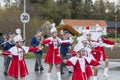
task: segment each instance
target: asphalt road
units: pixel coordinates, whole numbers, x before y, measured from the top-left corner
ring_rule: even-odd
[[[43,60],[43,64],[43,65],[45,69],[42,73],[40,72],[36,72],[34,71],[34,67],[35,59],[26,59],[27,67],[28,67],[29,75],[26,76],[26,80],[46,80],[46,75],[48,66],[46,63],[45,65]],[[99,67],[99,76],[98,74],[99,80],[120,80],[120,62],[118,61],[113,62],[111,59],[109,66],[110,66],[109,75],[109,77],[108,78],[104,77],[103,77],[102,73],[103,75],[103,69],[102,65],[100,66]],[[0,80],[12,80],[12,78],[8,77],[3,75],[3,68],[4,70],[3,65],[3,58],[4,57],[0,56],[0,68],[1,66],[0,71]],[[71,80],[72,73],[71,76],[69,73],[68,75],[67,69],[63,70],[66,72],[64,73],[66,74],[62,75],[62,80]],[[51,79],[52,80],[57,80],[56,69],[54,68],[52,72]]]

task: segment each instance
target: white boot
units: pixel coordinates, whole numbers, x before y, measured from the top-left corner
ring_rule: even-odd
[[[93,76],[92,77],[91,75],[90,80],[93,80]]]
[[[61,74],[62,73],[58,72],[57,73],[58,80],[61,80]]]
[[[52,80],[50,78],[51,74],[49,73],[47,73],[47,80]]]
[[[105,67],[103,76],[108,77],[108,68],[106,68]]]
[[[93,76],[93,80],[98,80],[97,77],[98,76]]]

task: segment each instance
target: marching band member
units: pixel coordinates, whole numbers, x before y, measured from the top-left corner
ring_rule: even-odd
[[[43,51],[41,47],[41,50],[37,51],[34,52],[34,53],[36,57],[35,67],[35,71],[39,71],[39,69],[40,69],[41,73],[44,69],[42,65],[42,62],[41,62]],[[43,39],[42,32],[41,30],[37,30],[36,35],[32,37],[31,41],[31,45],[34,47],[39,47],[39,46],[41,43]],[[41,68],[39,68],[39,67],[40,67]]]
[[[43,44],[47,45],[48,43],[48,48],[45,60],[45,63],[49,64],[49,67],[47,75],[47,80],[52,80],[50,79],[51,71],[52,70],[54,63],[56,66],[57,72],[58,80],[62,80],[61,79],[60,64],[62,63],[62,58],[60,56],[59,52],[59,48],[58,48],[60,44],[66,44],[71,43],[71,40],[63,40],[63,41],[59,38],[57,36],[57,29],[55,28],[55,24],[51,24],[53,25],[53,27],[50,31],[51,33],[51,37],[47,38],[48,39],[43,40]]]
[[[4,53],[10,48],[8,47],[10,47],[8,43],[8,35],[7,34],[3,34],[2,37],[2,39],[0,41],[0,45],[2,48],[2,54],[4,57],[4,74],[6,77],[8,68],[9,65],[8,60],[9,56]]]
[[[62,40],[70,40],[71,42],[67,44],[61,44],[60,47],[60,53],[63,60],[65,59],[69,59],[71,57],[70,50],[70,46],[72,45],[73,41],[71,37],[70,38],[70,34],[69,31],[65,30],[63,35]],[[64,65],[65,66],[62,62],[61,67],[61,74],[64,74],[63,69]],[[69,72],[70,73],[71,73],[70,69]]]
[[[11,55],[12,55],[12,60],[8,70],[8,76],[13,77],[13,80],[18,80],[19,76],[21,80],[25,80],[25,77],[28,73],[27,67],[24,59],[24,54],[30,52],[36,51],[40,49],[36,48],[31,48],[24,46],[23,45],[24,40],[22,38],[20,34],[20,29],[18,29],[15,31],[19,34],[14,37],[15,45],[16,46],[14,46],[7,51],[6,54]]]
[[[89,65],[94,65],[95,66],[99,64],[97,61],[92,59],[85,56],[85,49],[82,47],[80,46],[75,48],[75,52],[77,53],[75,57],[74,55],[73,57],[68,60],[64,60],[64,63],[69,66],[73,66],[74,71],[73,72],[72,80],[88,80],[86,70],[86,66]],[[75,53],[73,54],[75,55]]]
[[[47,80],[52,80],[50,79],[51,75],[51,73],[54,63],[55,65],[57,70],[57,74],[58,80],[61,80],[60,66],[60,65],[62,62],[62,58],[60,56],[59,52],[58,47],[61,42],[61,38],[60,40],[57,36],[57,28],[56,30],[55,25],[53,22],[52,26],[54,27],[50,30],[51,34],[51,37],[47,38],[48,39],[43,40],[43,44],[47,45],[48,43],[48,48],[45,60],[45,63],[49,64],[49,67],[47,75]]]
[[[93,52],[93,56],[94,56],[96,60],[100,61],[104,61],[105,63],[105,67],[103,75],[106,77],[108,77],[108,59],[106,53],[105,55],[104,47],[111,48],[112,49],[115,43],[115,42],[112,41],[104,38],[103,35],[103,34],[102,30],[103,32],[102,28],[98,27],[97,26],[97,30],[96,28],[97,32],[91,35],[93,36],[91,38],[97,42],[98,42],[99,45],[98,46],[94,48],[92,52]],[[97,80],[98,67],[96,66],[94,69],[94,80]]]
[[[87,39],[83,39],[82,42],[82,46],[84,47],[85,51],[85,56],[91,59],[95,60],[95,59],[92,54],[91,52],[92,50],[89,46],[89,41]],[[86,67],[86,71],[88,80],[90,80],[92,78],[93,74],[92,69],[90,65],[87,65]]]

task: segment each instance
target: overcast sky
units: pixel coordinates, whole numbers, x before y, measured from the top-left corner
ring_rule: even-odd
[[[116,2],[117,4],[118,0],[107,0],[111,2]],[[95,2],[97,0],[92,0]],[[1,5],[4,4],[3,2]],[[0,0],[1,3],[2,0]],[[12,0],[13,2],[15,1],[13,0]],[[55,0],[55,1],[56,1],[57,0]]]
[[[111,2],[116,2],[117,4],[118,0],[107,0]],[[92,0],[95,2],[97,0]]]

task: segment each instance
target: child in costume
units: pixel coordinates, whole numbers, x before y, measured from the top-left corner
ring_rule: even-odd
[[[98,26],[96,30],[97,32],[93,34],[92,33],[91,39],[97,42],[99,45],[95,47],[92,51],[94,58],[99,61],[104,61],[105,62],[105,66],[103,75],[106,77],[108,77],[108,59],[106,53],[105,55],[104,47],[109,48],[111,48],[112,49],[115,43],[115,42],[112,41],[104,38],[103,35],[103,29],[102,28]],[[96,67],[98,66],[94,67],[94,79],[92,80],[97,80],[98,67]]]
[[[73,73],[72,80],[88,80],[86,70],[86,66],[89,65],[94,65],[95,66],[99,64],[97,61],[92,59],[85,56],[85,49],[82,47],[78,47],[80,48],[76,48],[75,52],[77,53],[75,57],[74,55],[73,57],[68,60],[64,60],[64,63],[68,66],[73,66],[74,70]],[[73,54],[75,55],[75,53]]]
[[[51,37],[47,38],[48,39],[43,40],[43,44],[47,45],[48,47],[47,53],[45,59],[45,63],[49,64],[49,67],[47,75],[47,80],[52,80],[50,78],[52,67],[53,69],[53,65],[55,65],[57,70],[57,72],[58,80],[62,80],[61,79],[60,64],[62,63],[62,58],[60,57],[59,50],[59,45],[62,44],[66,44],[70,41],[68,40],[62,41],[61,39],[57,37],[57,29],[55,28],[55,24],[52,24],[53,28],[50,30],[51,34]]]
[[[27,67],[25,62],[24,55],[26,53],[36,51],[40,49],[36,48],[31,48],[24,46],[23,45],[24,40],[22,38],[20,34],[21,33],[19,28],[18,30],[17,28],[16,32],[19,34],[14,37],[15,46],[13,46],[13,47],[9,49],[7,53],[11,55],[12,55],[12,60],[8,70],[8,76],[13,77],[13,80],[18,80],[19,76],[21,80],[25,80],[25,77],[28,73]]]

